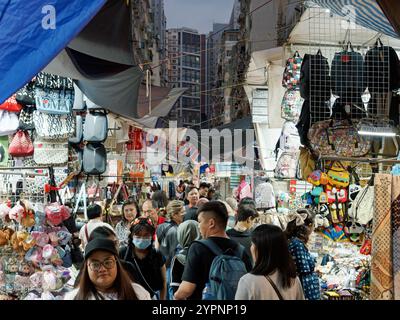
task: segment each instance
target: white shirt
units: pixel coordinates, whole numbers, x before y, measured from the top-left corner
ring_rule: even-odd
[[[280,300],[277,294],[272,286],[264,276],[250,274],[249,272],[240,279],[235,297],[235,300]],[[297,276],[292,286],[289,288],[283,289],[278,280],[278,272],[274,272],[270,277],[271,279],[277,287],[284,300],[305,300],[305,299],[301,283]]]
[[[88,234],[89,238],[92,232],[92,231],[98,227],[104,226],[114,231],[113,227],[107,223],[104,222],[98,219],[91,219],[93,220],[89,220],[87,224],[82,227],[79,233],[79,238],[80,238],[82,242],[82,246],[84,249],[89,240],[87,237]],[[87,230],[87,234],[86,236],[86,231],[84,230]]]
[[[140,285],[136,283],[132,283],[133,288],[137,296],[138,300],[151,300],[150,293],[146,290]],[[64,296],[64,300],[74,300],[75,297],[79,290],[79,288],[77,288],[69,292]],[[118,298],[117,293],[102,293],[102,295],[105,299],[106,300],[118,300]],[[96,300],[93,294],[89,294],[88,300]]]

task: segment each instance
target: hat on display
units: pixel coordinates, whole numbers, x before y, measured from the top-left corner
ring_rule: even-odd
[[[85,260],[89,258],[91,254],[95,252],[100,250],[109,252],[116,256],[118,256],[118,254],[114,241],[108,239],[100,238],[96,238],[88,242],[85,248]]]

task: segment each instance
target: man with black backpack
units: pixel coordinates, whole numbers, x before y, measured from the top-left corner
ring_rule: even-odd
[[[189,249],[182,278],[182,282],[174,296],[175,300],[183,300],[187,299],[196,300],[206,299],[221,300],[234,300],[234,297],[240,277],[251,270],[252,266],[251,261],[243,246],[228,238],[225,232],[228,220],[228,213],[224,204],[219,201],[210,201],[202,206],[198,212],[199,227],[203,240],[193,242]]]

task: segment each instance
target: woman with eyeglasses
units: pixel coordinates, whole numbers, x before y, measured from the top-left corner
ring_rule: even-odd
[[[150,293],[151,297],[162,300],[166,300],[166,272],[165,259],[160,252],[153,247],[153,237],[155,230],[151,219],[142,217],[134,220],[130,230],[129,241],[129,245],[121,249],[119,254],[120,258],[130,264],[134,273],[134,279],[146,289]]]
[[[78,286],[73,290],[65,295],[64,300],[151,300],[150,295],[143,287],[136,283],[133,283],[124,269],[121,264],[115,244],[112,240],[101,238],[96,238],[88,243],[85,248],[85,260],[82,268],[82,274]]]
[[[140,216],[139,206],[136,201],[130,199],[123,204],[122,209],[122,219],[115,227],[115,232],[118,238],[121,247],[128,245],[128,239],[130,232],[130,226],[133,220]]]

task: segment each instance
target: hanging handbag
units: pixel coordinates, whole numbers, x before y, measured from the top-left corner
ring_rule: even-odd
[[[18,130],[19,122],[17,114],[9,112],[5,110],[0,110],[0,136],[12,135],[13,134]]]
[[[354,219],[354,221],[362,225],[367,225],[373,218],[375,208],[374,207],[375,196],[374,191],[373,181],[374,177],[372,177],[368,185],[361,190],[351,205],[348,212],[349,217]]]
[[[38,111],[45,113],[57,115],[66,115],[71,113],[73,104],[73,92],[69,90],[60,89],[36,88],[35,91],[36,106]]]
[[[371,144],[369,140],[359,135],[356,127],[350,119],[340,120],[335,120],[331,119],[315,123],[311,127],[308,133],[308,138],[313,152],[317,155],[351,157],[361,157],[367,155],[371,148]]]
[[[83,140],[90,142],[103,142],[107,139],[108,133],[108,123],[107,116],[105,112],[97,111],[92,111],[86,115],[83,134]]]
[[[34,160],[37,164],[42,165],[57,165],[64,164],[68,162],[68,141],[55,142],[57,141],[45,141],[37,138],[34,144]]]
[[[16,101],[20,104],[24,106],[34,106],[36,102],[35,101],[34,82],[35,81],[31,81],[27,84],[16,93]]]
[[[14,157],[25,157],[33,155],[34,151],[34,147],[31,139],[30,138],[29,133],[26,131],[19,130],[14,136],[10,144],[9,149],[9,154]]]
[[[31,130],[35,129],[33,118],[33,113],[35,110],[35,108],[33,107],[24,107],[21,111],[20,115],[19,116],[19,129],[22,130]]]
[[[304,147],[300,147],[299,164],[299,169],[301,173],[300,175],[304,181],[305,180],[306,180],[315,169],[316,167],[316,163],[314,158],[310,151],[306,148]]]
[[[5,110],[9,112],[15,112],[17,113],[21,111],[22,107],[22,106],[16,101],[15,94],[6,100],[1,104],[0,105],[0,110]]]
[[[46,114],[38,111],[34,111],[33,116],[34,123],[37,135],[44,139],[53,140],[66,139],[74,135],[75,131],[75,119],[72,114],[66,116]]]

